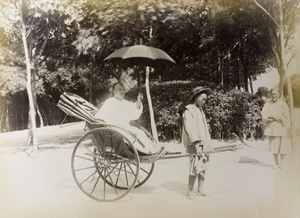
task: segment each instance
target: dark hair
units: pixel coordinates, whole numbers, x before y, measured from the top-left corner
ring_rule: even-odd
[[[190,103],[194,103],[195,102],[195,98],[196,100],[200,95],[204,93],[208,96],[208,93],[206,91],[202,91],[196,94],[190,99]]]
[[[120,85],[124,86],[123,83],[119,82],[117,82],[113,84],[111,90],[110,91],[112,96],[114,96],[114,92],[113,92],[116,86],[116,85],[120,84]]]
[[[273,91],[277,91],[275,92],[279,93],[279,89],[276,87],[274,87],[270,89],[270,95]]]
[[[123,86],[124,86],[123,83],[119,82],[117,82],[113,84],[112,87],[112,92],[114,90],[117,84],[119,84]]]

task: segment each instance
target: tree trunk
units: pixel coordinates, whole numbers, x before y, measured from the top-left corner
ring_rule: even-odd
[[[1,99],[1,103],[0,107],[1,109],[0,114],[1,112],[0,125],[0,132],[9,132],[10,130],[9,120],[8,113],[8,107],[7,98],[6,96],[2,98]]]
[[[251,76],[249,76],[249,84],[252,95],[254,93],[253,89],[253,85]]]
[[[218,51],[218,59],[219,61],[218,70],[220,77],[220,85],[223,86],[224,84],[224,80],[223,65],[223,55],[222,51]]]
[[[237,73],[237,77],[238,83],[237,82],[238,86],[238,89],[241,90],[241,85],[240,72],[241,74],[240,69],[240,61],[238,57],[238,60],[236,62]]]
[[[140,90],[141,88],[141,73],[139,69],[138,74],[138,86]]]
[[[40,127],[44,127],[44,123],[42,115],[40,112],[39,107],[37,107],[37,112],[40,122]]]
[[[15,127],[14,129],[16,130],[19,130],[19,124],[18,120],[19,118],[19,114],[17,110],[17,113],[14,113],[15,117],[14,115]]]
[[[295,122],[293,111],[294,105],[293,100],[293,96],[292,87],[290,79],[290,75],[286,75],[286,71],[286,65],[284,55],[284,30],[283,17],[282,4],[282,0],[279,0],[280,21],[280,49],[281,53],[280,58],[282,66],[282,71],[283,77],[285,74],[286,76],[287,85],[289,100],[290,119],[291,121],[291,130],[292,146],[295,146],[296,144],[296,137],[293,136],[296,135]]]
[[[8,105],[6,108],[6,114],[5,119],[6,125],[5,123],[6,129],[6,131],[9,132],[10,130],[9,114],[8,111]]]
[[[31,83],[31,87],[33,98],[34,109],[36,113],[35,114],[35,119],[37,119],[37,114],[40,122],[40,127],[43,127],[44,125],[42,116],[41,116],[37,102],[36,90],[35,83],[35,78],[36,72],[33,68],[31,71],[31,79],[32,77]]]
[[[244,80],[244,87],[246,92],[249,92],[248,84],[248,80],[249,76],[247,67],[246,66],[245,60],[244,47],[243,38],[241,38],[240,41],[241,48],[240,49],[240,54],[242,66],[243,67],[244,77],[243,76]]]
[[[28,148],[32,147],[32,151],[34,151],[38,149],[38,144],[37,135],[36,124],[35,115],[36,115],[35,111],[33,95],[31,81],[32,76],[31,75],[31,66],[30,62],[26,36],[26,30],[23,18],[22,9],[22,4],[20,4],[19,10],[21,21],[21,32],[24,49],[26,63],[27,81],[27,91],[29,102],[29,118],[30,118],[28,127]]]
[[[89,77],[90,75],[89,81],[90,79],[89,84],[89,102],[92,103],[92,91],[93,81],[92,83],[93,79],[94,67],[94,60],[92,57],[91,62],[91,69],[90,73]]]
[[[279,68],[278,71],[280,80],[279,83],[279,93],[282,98],[283,96],[284,83],[285,77],[285,67],[283,66],[284,64],[281,56],[280,54],[278,68]]]
[[[149,79],[150,69],[147,65],[146,70],[146,77],[145,81],[146,93],[149,109],[150,117],[150,121],[152,132],[153,138],[158,141],[158,136],[155,121],[154,117],[154,113],[152,105],[151,94],[150,96]]]
[[[6,110],[6,97],[0,97],[0,104],[1,102],[0,107],[0,132],[4,132],[5,125],[3,125],[3,121],[5,120]]]

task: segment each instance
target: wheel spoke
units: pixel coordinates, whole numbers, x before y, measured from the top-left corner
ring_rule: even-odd
[[[116,176],[116,180],[115,185],[118,186],[119,181],[124,184],[125,184],[127,189],[129,186],[128,180],[127,173],[132,173],[130,174],[134,175],[134,173],[128,172],[126,169],[125,163],[122,163],[118,171],[118,175],[116,172],[112,171],[111,170],[111,174],[115,175]],[[125,176],[126,182],[122,179],[121,172],[123,172]]]
[[[129,163],[126,163],[130,170],[133,175],[134,175],[134,170],[132,168]],[[137,182],[140,183],[139,179],[137,179]],[[133,164],[136,166],[134,163]],[[129,171],[129,173],[130,173],[130,172]]]
[[[93,176],[97,173],[96,171],[94,172],[90,175],[84,180],[80,183],[80,185],[84,185],[82,184],[84,183]]]
[[[119,195],[116,188],[114,183],[110,175],[111,174],[108,174],[110,181],[113,186],[113,188],[117,196],[119,196]]]
[[[149,171],[146,170],[142,167],[140,167],[140,171],[141,170],[147,174],[149,174]]]
[[[95,161],[93,159],[89,159],[89,158],[77,155],[74,157],[79,158],[93,162]]]
[[[118,174],[116,181],[116,186],[118,183],[118,181],[120,176],[121,170],[123,163],[121,163],[121,165],[119,169]]]
[[[103,190],[104,188],[103,195],[103,199],[105,200],[106,195],[105,197],[106,191],[106,183],[104,180],[103,187],[104,185]],[[104,170],[104,178],[106,178],[106,170]]]
[[[125,163],[124,165],[124,169],[126,181],[127,187],[128,185],[128,177],[126,167]]]
[[[119,164],[118,162],[113,168],[112,166],[111,172],[115,169],[116,169]],[[110,166],[110,168],[111,168],[111,167]]]
[[[100,177],[101,176],[98,176],[96,181],[91,192],[90,191],[91,196],[93,194],[96,187],[99,181]]]
[[[84,170],[95,168],[94,164],[93,166],[86,167],[82,168],[77,168],[79,169],[74,170],[75,172],[79,171]]]
[[[118,177],[118,181],[119,181],[124,184],[126,188],[130,188],[129,187],[128,181],[126,185],[126,182],[120,177]],[[117,178],[117,176],[113,171],[112,175],[113,173]]]
[[[112,160],[113,157],[115,157],[114,152],[116,152],[119,148],[122,142],[121,140],[118,140],[119,143],[118,144],[115,149],[112,145],[111,155],[108,157],[107,156],[108,160]]]
[[[101,127],[96,129],[92,129],[79,139],[74,148],[72,155],[72,173],[75,181],[81,190],[87,195],[95,200],[104,201],[112,201],[120,199],[127,195],[134,187],[138,179],[139,165],[139,157],[137,152],[130,141],[121,133],[110,127]]]
[[[139,176],[137,180],[137,185],[136,183],[135,188],[139,187],[145,183],[150,177],[153,171],[154,167],[154,163],[148,164],[150,163],[146,163],[144,164],[140,164],[139,167],[140,171]],[[133,164],[136,166],[137,166],[134,162]]]

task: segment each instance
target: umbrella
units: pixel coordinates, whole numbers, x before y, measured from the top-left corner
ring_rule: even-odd
[[[128,47],[124,47],[115,51],[103,60],[105,61],[116,62],[121,62],[128,66],[138,65],[145,66],[151,66],[149,67],[168,65],[176,62],[170,57],[170,56],[160,49],[148,46],[142,45],[136,45]]]
[[[152,102],[150,94],[149,81],[149,74],[150,72],[149,67],[152,67],[165,65],[174,64],[175,62],[170,56],[163,51],[157,48],[152,47],[143,45],[136,45],[128,47],[124,47],[115,51],[103,60],[106,61],[122,63],[128,66],[132,66],[137,65],[146,66],[146,76],[145,83],[147,99],[149,107],[150,117],[150,121],[152,132],[154,139],[158,140],[158,136],[154,119],[154,114],[152,106]]]

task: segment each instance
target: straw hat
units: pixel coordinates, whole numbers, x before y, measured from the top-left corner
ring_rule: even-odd
[[[208,96],[213,93],[211,89],[206,87],[200,86],[197,87],[192,90],[190,100],[194,100],[195,96],[202,93],[206,93],[207,95]]]

